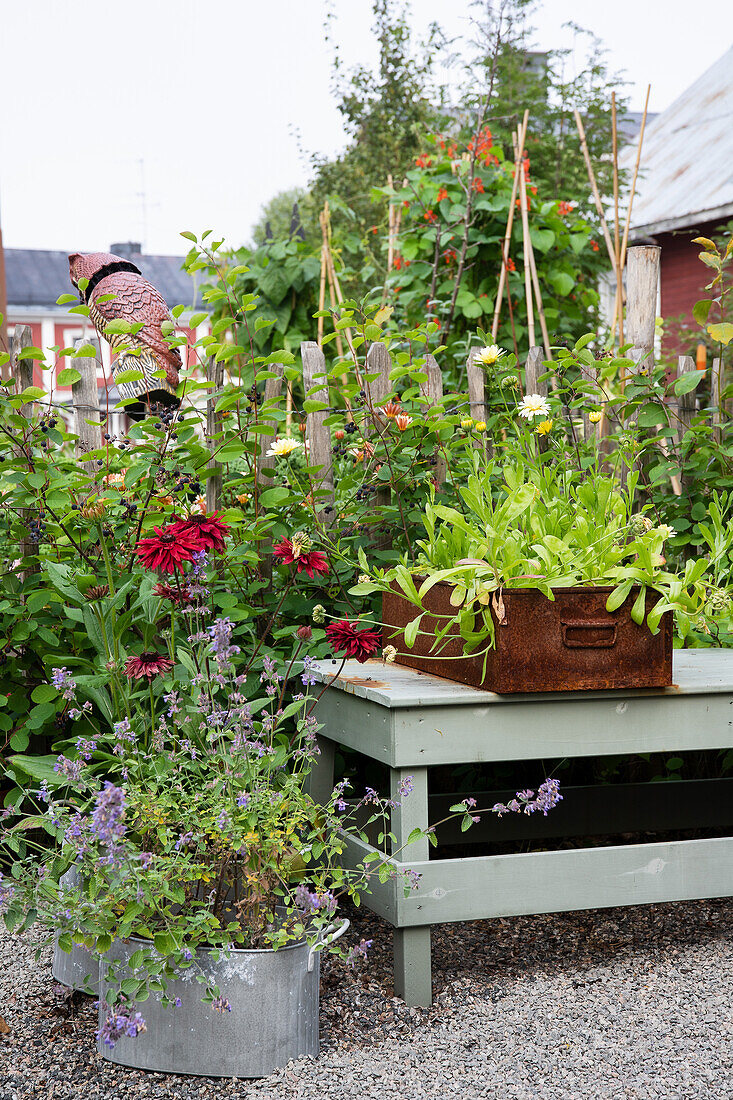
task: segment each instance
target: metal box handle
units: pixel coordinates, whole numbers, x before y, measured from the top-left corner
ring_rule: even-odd
[[[579,620],[561,620],[563,644],[569,648],[611,648],[616,644],[617,621],[612,619],[594,620],[581,619]],[[592,636],[590,632],[594,632]]]

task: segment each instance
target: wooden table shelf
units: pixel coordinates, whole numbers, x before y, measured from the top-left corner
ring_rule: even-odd
[[[691,650],[674,652],[674,685],[667,689],[500,696],[382,661],[348,662],[318,703],[321,754],[310,781],[313,796],[325,801],[333,790],[335,746],[344,745],[388,766],[392,799],[397,797],[400,782],[411,775],[414,790],[392,813],[391,828],[397,839],[396,868],[410,868],[421,875],[418,888],[406,896],[398,878],[374,886],[363,902],[395,926],[395,989],[409,1004],[428,1005],[432,1000],[430,924],[503,916],[733,895],[733,837],[722,835],[709,838],[431,860],[426,838],[405,845],[411,830],[429,825],[429,769],[438,765],[731,748],[733,744],[733,650]],[[591,808],[592,788],[568,789],[561,807],[569,822],[567,835],[576,835],[589,814],[611,834],[638,828],[661,832],[674,828],[719,827],[723,833],[733,825],[730,779],[675,782],[680,813],[663,793],[639,816],[632,789],[642,784],[599,787],[599,806]],[[357,865],[372,848],[352,839],[345,855],[350,865]],[[327,661],[315,664],[317,679],[328,684],[338,667]]]

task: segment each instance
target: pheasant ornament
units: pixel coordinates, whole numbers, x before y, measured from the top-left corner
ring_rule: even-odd
[[[150,407],[156,404],[179,405],[176,391],[181,360],[179,350],[168,345],[161,329],[163,322],[173,322],[164,298],[131,261],[110,253],[75,254],[69,255],[69,271],[72,284],[79,290],[80,300],[89,307],[89,315],[99,335],[107,341],[114,352],[118,352],[112,362],[112,372],[122,400],[137,398],[137,406],[127,406],[127,412],[133,415],[142,413],[142,406]],[[143,326],[136,333],[112,334],[106,331],[109,324],[117,319]],[[118,381],[119,375],[128,370],[142,372],[143,378],[132,381]],[[81,279],[88,280],[83,290],[78,288]],[[165,377],[154,377],[155,372],[165,371]]]

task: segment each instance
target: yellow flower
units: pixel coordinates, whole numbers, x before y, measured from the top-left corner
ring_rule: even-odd
[[[591,423],[598,423],[602,420],[603,414],[601,410],[596,410],[588,413],[588,418]]]
[[[485,432],[487,427],[486,422],[481,421],[476,422],[474,427],[476,432],[481,433]]]
[[[505,354],[505,350],[494,344],[495,345],[486,346],[480,349],[473,360],[480,363],[484,366],[493,366]]]
[[[544,435],[548,435],[552,429],[553,425],[553,419],[548,419],[543,421],[538,424],[535,430],[537,434]]]
[[[301,441],[286,437],[287,438],[277,439],[272,442],[269,449],[266,453],[268,457],[278,457],[287,456],[304,445]]]
[[[466,430],[470,429],[473,425],[474,422],[472,418],[468,417],[470,418],[465,418],[461,420],[461,427]]]

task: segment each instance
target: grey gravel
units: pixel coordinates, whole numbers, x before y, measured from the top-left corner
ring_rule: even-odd
[[[301,1060],[259,1082],[172,1077],[120,1068],[99,1060],[95,1045],[96,1012],[92,1000],[78,995],[70,1001],[50,976],[50,952],[44,949],[37,964],[31,942],[0,934],[0,1011],[11,1031],[0,1038],[0,1100],[248,1100],[378,1098],[481,1098],[597,1100],[729,1100],[733,1095],[733,899],[721,899],[641,907],[522,917],[444,926],[432,930],[435,1003],[430,1009],[410,1009],[392,995],[390,928],[363,910],[355,914],[355,935],[375,939],[369,963],[353,972],[336,960],[324,960],[321,1021],[322,1053],[318,1060]]]

